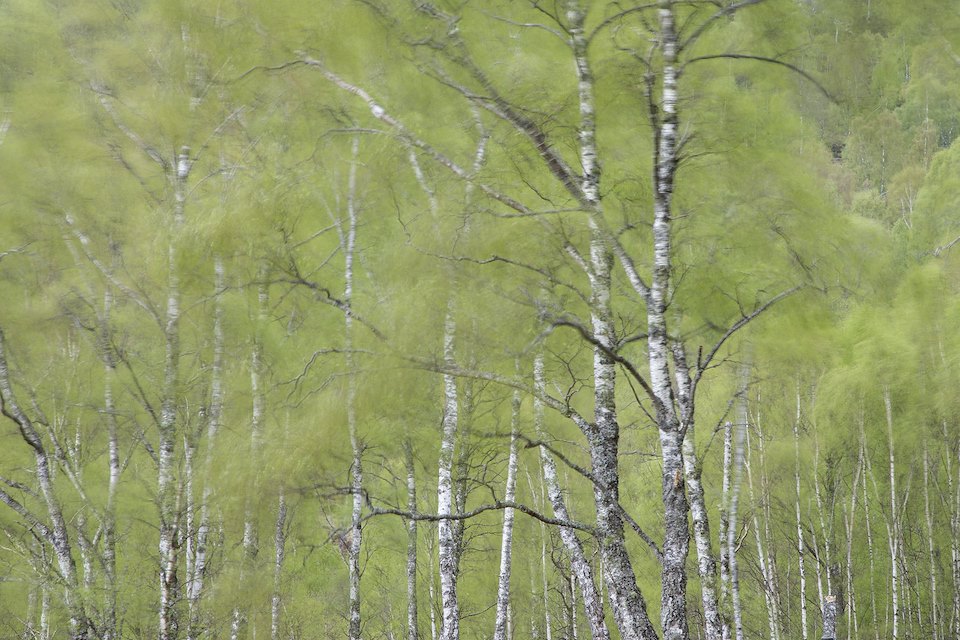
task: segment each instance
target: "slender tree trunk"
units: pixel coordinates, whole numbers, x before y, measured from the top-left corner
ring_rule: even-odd
[[[582,543],[573,530],[568,527],[560,527],[560,536],[571,558],[571,569],[581,589],[585,614],[589,623],[593,640],[609,640],[609,633],[604,622],[603,604],[595,582],[593,568],[586,558]],[[569,520],[569,516],[558,481],[555,462],[546,447],[541,446],[540,449],[545,488],[555,517],[562,520]],[[542,395],[546,388],[543,367],[543,356],[538,354],[534,367],[534,382],[537,395]],[[543,422],[543,404],[536,396],[534,402],[534,422],[538,439],[543,441],[545,437]]]
[[[50,623],[50,595],[48,586],[44,586],[42,589],[40,618],[39,623],[39,636],[40,640],[51,640]]]
[[[176,159],[174,178],[174,215],[168,251],[169,256],[167,298],[164,327],[165,350],[164,375],[159,426],[158,469],[159,541],[160,577],[159,640],[176,640],[179,633],[179,606],[180,590],[178,570],[179,562],[179,514],[177,508],[179,489],[176,479],[176,460],[177,402],[180,373],[180,337],[179,333],[181,292],[178,272],[179,236],[183,228],[187,186],[191,168],[190,149],[184,146]]]
[[[864,464],[862,448],[858,453],[858,457],[851,489],[849,514],[844,514],[847,541],[846,558],[846,607],[848,612],[847,617],[847,638],[858,637],[858,624],[856,612],[856,594],[853,576],[853,552],[854,526],[858,494],[857,489],[862,477]],[[860,421],[863,417],[861,412]]]
[[[208,538],[210,530],[210,500],[212,492],[212,476],[213,454],[223,408],[223,371],[224,339],[222,295],[225,288],[225,273],[222,259],[218,254],[215,258],[214,273],[215,284],[214,303],[213,354],[211,373],[211,385],[210,404],[206,417],[206,452],[201,473],[203,485],[200,500],[198,520],[196,524],[195,546],[187,552],[192,561],[188,572],[186,588],[188,609],[188,625],[187,640],[195,640],[202,633],[201,620],[201,604],[208,564]],[[192,535],[193,531],[188,526],[188,533]]]
[[[742,373],[743,378],[738,406],[738,416],[733,446],[733,467],[730,492],[729,515],[729,524],[726,543],[728,548],[732,606],[734,624],[735,640],[744,640],[744,632],[742,608],[739,579],[739,569],[737,555],[737,541],[739,497],[744,463],[744,444],[748,421],[747,390],[747,371],[745,367]]]
[[[721,502],[718,533],[719,551],[719,565],[720,583],[719,604],[729,613],[728,599],[730,587],[730,568],[731,546],[728,542],[728,533],[730,529],[731,489],[731,476],[733,456],[733,425],[727,421],[724,426],[724,439]],[[723,640],[730,640],[730,624],[725,618],[722,633]]]
[[[960,638],[960,477],[955,478],[953,470],[953,457],[960,459],[960,447],[945,454],[948,495],[945,501],[949,501],[951,542],[952,613],[949,629],[953,638]],[[943,421],[942,426],[945,441],[948,432],[946,421]],[[957,467],[958,476],[960,474],[960,463]]]
[[[514,510],[508,507],[504,512],[501,542],[500,571],[498,581],[498,590],[494,636],[494,640],[507,640],[508,612],[510,601],[511,558],[513,535]],[[505,501],[514,503],[516,496],[516,478],[518,462],[518,428],[520,404],[519,392],[515,392],[512,402],[511,437],[508,463],[507,484],[505,492]]]
[[[898,574],[900,553],[899,544],[898,518],[895,470],[895,449],[893,433],[893,425],[892,404],[889,389],[884,388],[883,395],[888,432],[889,458],[890,510],[890,520],[887,526],[891,561],[891,589],[893,622],[892,627],[892,639],[896,640],[899,636],[900,615],[899,604],[899,597],[900,578]]]
[[[546,529],[545,525],[541,522],[541,566],[542,588],[542,594],[544,617],[544,622],[545,636],[546,640],[552,640],[552,619],[550,607],[549,592],[549,585],[547,569],[547,544]]]
[[[692,519],[694,536],[698,560],[697,567],[701,585],[701,597],[705,621],[705,640],[721,640],[725,624],[720,614],[716,587],[717,577],[717,569],[711,546],[708,514],[703,486],[701,480],[702,469],[695,452],[693,422],[689,421],[683,444],[683,456],[685,477]]]
[[[437,555],[434,543],[434,538],[432,534],[427,537],[429,545],[428,548],[429,554],[430,566],[428,586],[429,609],[431,633],[431,640],[438,640],[439,636],[439,631],[437,623],[437,602],[435,592],[436,574],[434,560]]]
[[[923,453],[924,459],[923,467],[924,483],[924,508],[928,542],[928,556],[930,576],[930,599],[931,633],[933,640],[940,640],[940,626],[938,614],[937,575],[938,568],[935,558],[934,530],[931,512],[929,491],[930,475],[930,468],[928,447],[925,440]]]
[[[863,463],[864,477],[862,485],[865,527],[869,564],[869,588],[871,599],[871,618],[875,640],[880,640],[880,634],[876,603],[876,595],[874,586],[875,574],[875,559],[870,512],[870,505],[867,487],[867,477],[870,467],[869,459],[866,454],[865,432],[861,423],[859,443]],[[872,476],[872,472],[868,474]]]
[[[655,399],[655,410],[660,439],[665,533],[662,550],[663,558],[661,573],[661,621],[664,640],[686,640],[688,633],[686,601],[687,581],[685,565],[689,550],[688,504],[685,489],[682,447],[684,427],[676,414],[669,362],[671,352],[666,321],[666,313],[671,284],[672,198],[677,160],[678,95],[677,42],[673,5],[664,2],[659,8],[659,40],[663,64],[660,94],[654,176],[653,271],[647,304],[648,346],[650,383]]]
[[[407,587],[407,640],[419,640],[418,621],[417,578],[417,561],[418,539],[417,521],[411,518],[407,520],[407,560],[406,565]],[[407,437],[404,441],[405,464],[407,476],[407,494],[408,498],[407,507],[408,511],[413,512],[417,511],[416,480],[412,442]]]
[[[800,444],[799,429],[802,416],[801,409],[801,399],[800,386],[798,381],[796,397],[796,414],[794,424],[795,466],[794,472],[795,480],[795,511],[797,534],[797,542],[799,573],[800,605],[801,609],[801,624],[802,640],[808,640],[806,592],[806,579],[805,552],[801,511],[800,451]]]
[[[452,374],[444,374],[444,405],[438,479],[438,512],[440,516],[449,515],[454,512],[453,462],[458,423],[457,380]],[[459,640],[459,607],[457,599],[456,568],[456,539],[452,520],[443,519],[438,523],[440,585],[442,608],[441,640]],[[455,324],[451,309],[447,312],[444,337],[444,356],[446,365],[451,368],[455,366],[454,340]]]
[[[768,498],[762,495],[758,495],[753,478],[751,460],[751,447],[750,431],[748,427],[747,434],[745,468],[747,475],[752,501],[754,505],[753,516],[753,525],[758,562],[763,582],[764,599],[766,606],[770,637],[770,640],[779,640],[778,625],[778,613],[775,600],[772,573],[768,558],[764,551],[764,542],[761,525],[758,513],[761,509],[761,503]],[[758,434],[758,440],[762,442],[762,435]]]
[[[348,220],[346,232],[341,238],[344,253],[345,269],[344,302],[346,306],[345,321],[345,362],[349,376],[346,407],[348,428],[353,458],[351,470],[352,484],[352,499],[351,542],[349,554],[349,640],[361,640],[360,583],[360,557],[362,541],[362,531],[361,522],[363,499],[362,449],[357,429],[356,416],[356,376],[353,352],[354,345],[353,332],[353,296],[354,286],[353,277],[357,224],[356,180],[359,146],[359,137],[354,137],[352,145],[352,155],[349,176],[347,207]]]
[[[35,626],[37,590],[32,588],[28,594],[27,605],[27,612],[25,618],[24,627],[20,636],[21,640],[34,640],[37,636],[37,630]]]
[[[275,553],[274,562],[273,591],[271,599],[271,640],[279,640],[282,608],[282,584],[283,566],[285,558],[287,515],[287,508],[285,488],[283,481],[281,481],[278,490],[278,504],[274,532],[274,545]]]

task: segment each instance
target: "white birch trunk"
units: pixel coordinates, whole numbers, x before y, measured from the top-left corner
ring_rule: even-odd
[[[665,536],[662,549],[663,559],[661,574],[661,622],[664,640],[686,640],[688,633],[686,601],[687,581],[685,565],[689,550],[688,504],[685,489],[682,448],[683,427],[675,411],[675,400],[670,377],[670,347],[666,321],[666,309],[671,286],[672,218],[672,198],[677,160],[678,93],[677,38],[672,4],[664,3],[659,8],[659,39],[663,66],[662,70],[654,177],[653,270],[647,307],[648,345],[650,383],[655,399],[655,409],[659,432],[662,466],[662,499],[664,507]]]
[[[892,630],[892,639],[896,640],[899,636],[900,615],[899,602],[899,596],[900,578],[898,574],[900,553],[897,508],[895,465],[895,451],[893,425],[892,404],[889,389],[884,388],[883,395],[888,434],[889,456],[890,512],[890,520],[887,526],[891,563]]]
[[[418,534],[417,521],[411,517],[406,523],[407,531],[407,561],[406,565],[407,587],[407,640],[419,640],[418,618],[417,581],[417,566]],[[416,484],[415,469],[412,444],[408,437],[404,442],[405,465],[407,476],[407,494],[408,498],[407,507],[408,511],[412,513],[417,510]]]
[[[935,559],[934,530],[931,512],[929,490],[930,474],[929,451],[925,440],[923,453],[924,459],[923,465],[924,487],[924,507],[928,544],[928,556],[930,576],[930,609],[932,633],[933,640],[940,640],[940,623],[938,613],[937,581],[936,577],[938,569]]]
[[[731,491],[731,476],[733,456],[733,425],[727,421],[724,426],[724,440],[721,495],[721,505],[718,531],[719,553],[720,592],[718,597],[719,605],[729,611],[727,603],[730,589],[730,568],[731,546],[728,542],[728,533],[730,529]],[[722,640],[730,640],[730,626],[728,621],[724,620],[722,631]]]
[[[876,603],[876,595],[874,586],[875,574],[875,559],[870,512],[870,505],[867,487],[867,477],[870,463],[865,450],[865,436],[862,423],[861,426],[859,442],[860,453],[864,466],[864,478],[862,484],[865,527],[869,564],[869,589],[871,600],[871,618],[875,640],[880,640],[880,634]]]
[[[806,579],[805,552],[801,511],[801,497],[799,427],[801,419],[801,401],[800,386],[798,381],[796,397],[796,414],[794,423],[795,467],[794,471],[795,481],[795,516],[796,520],[798,557],[802,640],[808,640],[806,589]]]
[[[768,559],[764,551],[764,544],[759,516],[760,506],[765,497],[758,496],[752,474],[750,432],[748,428],[747,437],[745,467],[752,500],[754,505],[753,516],[753,525],[758,563],[763,581],[763,590],[767,613],[770,636],[770,640],[779,640],[778,625],[777,621],[778,615],[774,595],[772,572]],[[762,435],[758,435],[758,440],[762,440]]]
[[[341,238],[344,252],[345,270],[344,302],[346,306],[345,321],[345,355],[348,378],[347,400],[346,407],[348,428],[353,458],[351,470],[352,482],[352,513],[351,528],[352,534],[349,555],[349,640],[361,640],[360,583],[360,557],[362,541],[361,521],[363,498],[362,450],[356,425],[356,377],[353,353],[353,269],[357,226],[356,175],[358,162],[359,138],[353,138],[352,155],[349,176],[347,206],[348,221],[345,237]]]
[[[159,541],[158,545],[160,566],[159,640],[176,640],[179,633],[179,551],[177,541],[179,534],[179,514],[177,510],[178,487],[175,479],[176,465],[177,398],[180,375],[180,288],[178,270],[178,237],[184,225],[184,213],[188,181],[191,169],[190,149],[184,146],[176,158],[173,180],[175,199],[173,221],[168,249],[168,273],[167,300],[164,325],[165,353],[162,396],[159,426],[158,471]]]
[[[953,468],[953,456],[960,458],[960,447],[945,456],[948,493],[944,501],[949,500],[951,543],[952,612],[949,628],[950,632],[954,638],[960,637],[960,478],[955,479]],[[949,432],[945,420],[942,426],[944,437]],[[957,465],[958,473],[960,473],[960,464]]]
[[[282,584],[283,566],[285,558],[287,509],[285,487],[281,480],[278,493],[278,504],[274,532],[274,547],[275,553],[274,562],[273,591],[271,599],[271,640],[279,640],[280,636],[282,605]]]
[[[701,481],[702,470],[696,455],[694,440],[694,424],[691,420],[688,424],[683,444],[683,461],[697,556],[697,568],[701,586],[701,598],[705,622],[705,640],[722,640],[724,624],[720,614],[716,587],[717,569],[711,547],[709,521],[703,485]]]
[[[225,273],[222,259],[218,254],[215,258],[214,273],[215,289],[214,300],[213,354],[211,370],[211,385],[210,406],[207,412],[206,452],[201,474],[203,483],[194,546],[188,553],[191,557],[191,570],[188,571],[186,589],[189,622],[187,636],[187,640],[195,640],[202,633],[201,622],[201,603],[208,563],[208,539],[210,528],[210,500],[212,492],[211,472],[213,463],[213,454],[221,417],[223,404],[223,370],[224,340],[222,296],[225,286]]]
[[[863,453],[862,448],[858,454],[858,458],[851,490],[849,514],[844,514],[847,541],[846,558],[846,607],[848,612],[847,616],[847,638],[858,637],[856,607],[856,595],[853,577],[853,552],[854,526],[858,494],[857,489],[863,473]]]
[[[733,614],[735,640],[744,640],[744,632],[742,608],[739,579],[739,571],[737,555],[737,541],[739,497],[744,463],[744,443],[748,420],[746,368],[743,370],[743,376],[733,448],[733,466],[730,492],[729,515],[729,523],[726,543],[728,548],[732,606]]]
[[[819,478],[819,441],[816,432],[814,432],[814,487],[816,503],[821,534],[823,542],[823,548],[824,554],[821,558],[818,551],[818,562],[823,566],[828,568],[832,566],[832,558],[830,542],[830,532],[827,528],[826,521],[824,518],[824,509]],[[834,594],[830,572],[825,572],[827,594]],[[823,603],[825,595],[821,594],[820,602]],[[819,567],[818,569],[818,581],[820,578]],[[831,508],[831,518],[833,513]]]
[[[457,571],[456,560],[457,551],[453,521],[443,518],[438,525],[440,589],[442,607],[441,640],[459,640],[459,611],[456,578]],[[452,476],[454,453],[458,423],[458,411],[457,382],[452,374],[444,374],[444,406],[438,476],[438,492],[437,507],[439,516],[452,515],[454,509],[453,480]],[[450,368],[455,366],[454,340],[455,330],[455,322],[450,308],[445,321],[444,342],[444,354],[445,364]]]
[[[494,635],[494,640],[508,640],[508,624],[510,597],[511,562],[512,548],[514,512],[513,508],[505,508],[504,512],[501,542],[500,566],[498,582],[498,589]],[[512,403],[511,434],[507,473],[507,483],[505,491],[505,500],[511,503],[515,501],[516,495],[516,480],[518,461],[518,428],[520,404],[519,392],[514,392]]]

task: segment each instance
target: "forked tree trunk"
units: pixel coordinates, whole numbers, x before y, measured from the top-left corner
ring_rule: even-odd
[[[578,131],[580,159],[583,171],[579,187],[582,203],[589,214],[590,238],[590,264],[587,270],[591,289],[590,307],[593,336],[597,343],[594,348],[594,402],[595,424],[591,425],[592,433],[585,433],[590,444],[591,467],[595,476],[594,491],[600,546],[611,607],[623,640],[656,640],[657,634],[649,620],[644,599],[638,587],[624,538],[623,523],[619,508],[619,478],[618,465],[619,431],[615,395],[616,365],[611,355],[615,347],[615,330],[611,304],[611,274],[613,255],[604,238],[600,197],[601,168],[598,161],[592,73],[587,56],[588,43],[584,30],[585,11],[576,0],[569,0],[566,5],[569,28],[577,73],[580,120]]]

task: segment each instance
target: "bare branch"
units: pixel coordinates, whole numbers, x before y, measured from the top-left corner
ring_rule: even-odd
[[[512,501],[496,501],[492,504],[483,505],[466,512],[446,514],[431,514],[392,508],[384,508],[373,505],[367,495],[367,503],[371,513],[365,516],[364,520],[383,515],[394,515],[413,520],[434,522],[447,521],[464,521],[486,512],[510,508],[514,509],[546,524],[573,529],[594,535],[596,530],[588,525],[576,521],[553,518],[545,515],[526,505]]]
[[[614,14],[600,22],[590,33],[586,39],[588,46],[601,31],[615,22],[631,14],[640,12],[657,7],[660,3],[651,3],[640,5],[623,10]]]
[[[648,546],[654,554],[659,563],[663,564],[663,555],[661,551],[654,540],[642,529],[631,515],[625,511],[621,504],[618,501],[617,507],[621,515],[634,531]]]
[[[950,249],[960,241],[960,236],[959,236],[953,240],[945,245],[938,247],[934,249],[933,254],[935,257],[939,257],[943,253]]]
[[[719,59],[735,59],[752,60],[782,66],[799,75],[814,85],[826,98],[832,102],[838,102],[818,80],[802,69],[790,63],[770,57],[754,55],[729,53],[699,56],[690,59],[685,62],[684,67],[695,62]]]

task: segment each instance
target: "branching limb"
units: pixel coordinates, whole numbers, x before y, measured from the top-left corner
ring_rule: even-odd
[[[799,285],[787,290],[786,290],[775,296],[750,313],[742,317],[732,325],[727,330],[702,360],[697,363],[696,372],[693,377],[692,388],[691,394],[693,393],[703,374],[707,369],[718,352],[730,337],[778,302],[792,295],[802,289],[804,285]]]
[[[370,512],[364,519],[385,515],[394,515],[413,520],[434,522],[447,521],[464,521],[486,512],[511,508],[527,515],[548,525],[565,527],[594,535],[596,530],[589,525],[575,521],[558,519],[547,516],[526,505],[512,501],[502,501],[498,500],[492,504],[483,505],[468,511],[460,513],[442,514],[431,514],[394,508],[384,508],[373,505],[367,495],[367,504]]]
[[[51,529],[23,505],[4,490],[0,488],[0,502],[6,504],[18,514],[35,530],[39,533],[44,540],[51,544],[53,543],[53,537]]]

